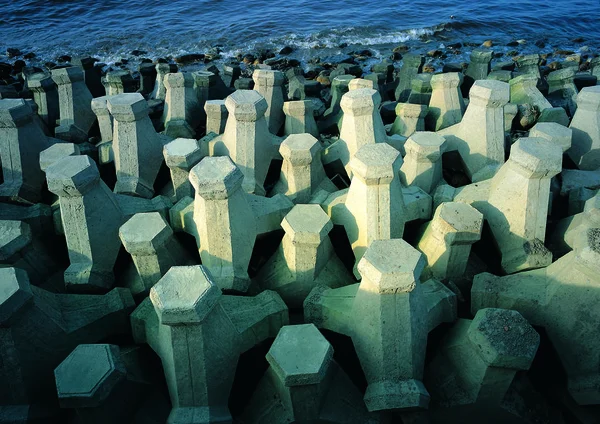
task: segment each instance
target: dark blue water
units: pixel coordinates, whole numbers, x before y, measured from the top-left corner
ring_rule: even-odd
[[[400,0],[291,0],[286,2],[271,0],[180,0],[156,2],[149,0],[112,1],[26,0],[0,0],[0,56],[8,46],[36,53],[41,60],[53,60],[60,54],[91,54],[108,63],[127,57],[133,49],[145,50],[150,58],[188,53],[202,53],[216,45],[223,46],[223,59],[262,47],[276,50],[286,45],[298,47],[292,57],[304,60],[316,54],[331,56],[343,52],[337,47],[342,43],[371,48],[377,57],[385,57],[394,46],[400,43],[412,44],[415,49],[431,50],[456,41],[480,43],[491,38],[499,51],[507,50],[506,43],[520,38],[528,41],[520,48],[540,51],[533,45],[536,40],[545,40],[547,52],[559,47],[594,52],[600,47],[600,0],[589,1],[529,0],[514,1],[498,0],[477,1],[453,0]],[[571,41],[583,37],[583,42]]]

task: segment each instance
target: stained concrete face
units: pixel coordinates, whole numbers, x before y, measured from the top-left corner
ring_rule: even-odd
[[[408,103],[417,104],[428,106],[430,102],[432,90],[431,84],[432,74],[418,74],[411,82],[411,92],[408,99]]]
[[[493,55],[493,51],[489,50],[478,49],[471,51],[470,62],[465,73],[465,85],[463,88],[463,93],[467,93],[474,82],[480,80],[486,79],[491,70],[491,62]]]
[[[194,78],[191,74],[180,72],[178,73],[169,73],[165,75],[163,80],[166,90],[163,117],[165,128],[165,134],[173,138],[181,137],[184,138],[193,138],[197,129],[200,124],[201,113],[202,109],[194,88]]]
[[[167,423],[212,422],[224,422],[232,420],[227,405],[239,355],[269,337],[274,337],[280,328],[288,323],[287,308],[278,295],[270,290],[253,297],[223,296],[207,269],[202,266],[172,267],[151,290],[150,297],[141,303],[131,316],[134,338],[139,343],[146,342],[161,358],[172,405]]]
[[[148,115],[148,106],[146,101],[140,93],[127,93],[111,97],[107,101],[109,110],[114,119],[113,142],[113,149],[117,180],[115,187],[115,193],[125,194],[147,198],[151,198],[154,193],[153,185],[163,160],[162,150],[164,145],[155,131]]]
[[[600,89],[597,85],[596,87],[587,87],[581,90],[577,97],[577,111],[573,117],[569,127],[573,131],[572,140],[572,146],[566,153],[581,170],[594,170],[600,168]]]
[[[283,109],[285,116],[284,135],[309,133],[314,137],[319,137],[319,131],[314,116],[312,102],[308,100],[301,100],[299,101],[284,102]]]
[[[101,138],[101,142],[108,142],[112,141],[113,137],[113,119],[108,109],[108,97],[106,96],[96,98],[92,99],[91,107],[97,118],[99,126]]]
[[[548,98],[551,104],[555,107],[562,107],[568,111],[571,116],[575,114],[577,107],[577,89],[574,83],[574,79],[576,71],[573,67],[569,67],[551,72],[547,77],[547,81],[549,85]]]
[[[539,75],[538,76],[530,74],[524,74],[510,80],[510,102],[516,104],[528,104],[534,106],[541,114],[545,109],[550,109],[553,107],[550,103],[539,90],[537,86]]]
[[[376,411],[388,409],[426,408],[429,402],[429,394],[422,382],[425,352],[428,332],[442,322],[455,320],[456,314],[455,295],[434,279],[421,284],[419,277],[425,264],[421,254],[401,239],[373,241],[360,261],[359,270],[362,277],[362,283],[336,289],[318,287],[314,289],[304,303],[305,319],[319,327],[340,333],[351,337],[368,384],[364,399],[368,411]]]
[[[409,137],[404,146],[406,153],[400,174],[402,183],[407,186],[417,186],[427,193],[432,193],[435,189],[442,179],[442,168],[441,157],[445,150],[445,138],[435,133],[422,131],[414,133]]]
[[[341,131],[341,123],[344,113],[341,107],[341,100],[344,94],[349,91],[349,82],[355,78],[351,75],[340,75],[333,78],[331,89],[332,97],[330,107],[323,113],[323,121],[319,123],[319,128],[321,131],[334,127],[339,131]]]
[[[277,134],[283,125],[285,120],[285,116],[283,111],[284,99],[283,87],[284,75],[281,71],[267,70],[256,69],[253,73],[253,78],[255,85],[254,89],[264,97],[268,106],[265,115],[269,130],[272,134]]]
[[[206,134],[212,132],[218,135],[223,133],[225,129],[226,122],[228,118],[228,112],[224,100],[207,100],[204,106],[204,109],[207,117],[206,130]]]
[[[56,124],[56,120],[60,118],[59,101],[57,86],[53,81],[51,76],[43,73],[37,73],[27,77],[27,87],[33,94],[33,98],[38,108],[38,114],[53,135]]]
[[[432,131],[437,131],[453,125],[461,121],[465,108],[464,101],[460,89],[463,79],[462,74],[456,73],[448,73],[446,74],[434,75],[431,80],[432,92],[428,113],[426,119],[426,128]]]
[[[109,96],[121,94],[132,91],[131,88],[134,82],[134,81],[129,71],[123,70],[118,70],[114,71],[107,72],[103,80],[103,84],[106,90],[106,95]]]
[[[92,96],[84,81],[84,75],[81,69],[77,67],[60,68],[52,70],[52,78],[58,87],[60,115],[60,125],[55,130],[56,138],[71,142],[80,143],[88,141],[88,134],[96,119],[95,115],[91,108]]]
[[[395,93],[396,101],[401,102],[407,102],[410,95],[412,81],[422,70],[425,60],[424,56],[409,53],[403,56],[403,64],[398,74],[398,84]]]
[[[156,68],[157,75],[154,88],[150,96],[151,99],[165,100],[166,94],[166,87],[164,83],[164,78],[166,74],[171,73],[176,73],[178,69],[176,64],[157,63]]]
[[[28,204],[35,203],[41,200],[44,177],[38,162],[40,152],[44,150],[50,146],[49,140],[33,119],[34,113],[30,106],[23,99],[5,99],[0,101],[0,157],[2,164],[2,170],[3,182],[0,186],[0,200]]]
[[[418,104],[418,105],[407,103],[398,103],[395,109],[396,117],[389,133],[407,137],[411,136],[416,131],[425,131],[425,118],[428,113],[428,106]]]
[[[185,196],[194,197],[194,191],[189,179],[189,171],[204,157],[204,153],[198,141],[193,139],[178,138],[165,145],[163,149],[163,154],[166,163],[170,170],[175,196],[175,201],[181,200]]]

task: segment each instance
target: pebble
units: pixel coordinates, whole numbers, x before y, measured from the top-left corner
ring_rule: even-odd
[[[490,48],[494,46],[492,45],[494,45],[492,40],[487,40],[482,44],[483,47]]]
[[[279,53],[281,55],[288,55],[292,53],[294,49],[290,46],[286,46],[282,48]]]

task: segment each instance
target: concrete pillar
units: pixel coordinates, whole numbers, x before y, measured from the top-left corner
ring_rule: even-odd
[[[422,381],[428,332],[441,323],[454,321],[456,314],[456,299],[454,294],[434,279],[421,284],[419,278],[425,264],[422,255],[402,239],[372,241],[359,264],[359,270],[362,277],[361,283],[336,289],[315,287],[304,303],[305,320],[323,328],[351,337],[368,384],[364,398],[367,408],[370,412],[391,409],[428,408],[429,394]]]
[[[474,82],[478,80],[485,80],[491,71],[491,61],[493,57],[493,51],[489,50],[476,49],[471,52],[470,58],[470,62],[465,73],[465,82],[462,87],[462,91],[464,96],[470,92],[470,89]]]
[[[551,142],[556,145],[560,146],[563,152],[569,150],[572,144],[572,136],[573,130],[557,123],[553,122],[538,122],[529,132],[528,138],[543,138]]]
[[[244,292],[249,288],[250,280],[247,271],[257,233],[256,220],[242,187],[243,173],[228,157],[206,157],[190,171],[190,180],[195,189],[194,218],[200,241],[200,255],[203,264],[212,274],[219,288]]]
[[[165,105],[163,115],[163,119],[165,126],[165,134],[173,138],[193,138],[199,125],[201,116],[199,103],[194,88],[194,80],[193,76],[187,73],[180,72],[166,74],[163,81],[166,88]]]
[[[165,145],[163,149],[163,154],[166,163],[170,170],[171,178],[173,185],[176,202],[186,196],[193,197],[194,191],[189,179],[189,172],[204,156],[200,145],[198,141],[193,139],[178,138]]]
[[[177,65],[173,64],[161,63],[156,63],[156,69],[157,75],[155,85],[150,97],[152,99],[165,100],[166,94],[166,87],[164,83],[164,78],[166,74],[171,73],[177,73],[178,69]]]
[[[319,141],[309,134],[295,134],[287,137],[281,145],[280,152],[283,158],[283,162],[279,180],[275,185],[272,192],[284,194],[288,197],[295,203],[308,203],[314,194],[321,189],[328,191],[336,191],[335,186],[326,175],[321,160],[321,146]]]
[[[333,359],[333,349],[331,345],[313,324],[304,324],[282,327],[266,357],[270,365],[255,391],[242,417],[243,422],[268,422],[273,423],[292,422],[301,423],[318,422],[325,416],[330,423],[369,422],[376,421],[367,412],[360,393],[346,374]]]
[[[0,338],[2,342],[0,353],[0,374],[6,379],[0,387],[0,412],[6,422],[27,422],[38,414],[37,410],[50,410],[48,415],[40,417],[38,422],[60,422],[58,418],[50,419],[55,413],[56,389],[53,371],[77,345],[84,343],[95,343],[110,337],[123,337],[130,333],[129,317],[135,305],[129,290],[122,288],[114,289],[105,295],[87,295],[55,294],[31,285],[26,272],[18,268],[0,268],[0,279],[2,286],[0,293]]]
[[[407,102],[410,95],[411,87],[411,83],[417,74],[421,73],[425,60],[424,56],[409,53],[403,56],[403,64],[398,73],[398,84],[395,91],[395,95],[396,101],[403,103]]]
[[[483,308],[508,308],[518,311],[533,325],[544,327],[549,338],[567,374],[567,390],[578,405],[600,405],[600,359],[597,354],[600,341],[595,335],[598,330],[588,323],[600,322],[600,310],[591,306],[600,302],[600,289],[597,277],[600,273],[600,240],[598,228],[589,229],[579,248],[562,257],[544,269],[524,272],[518,274],[499,277],[486,273],[476,275],[473,283],[471,308],[474,313]],[[583,314],[572,312],[580,310]]]
[[[211,95],[211,88],[216,86],[218,75],[208,71],[196,71],[191,73],[194,80],[194,88],[199,107],[200,118],[199,119],[203,125],[206,119],[205,105],[208,100],[213,98]]]
[[[223,133],[225,129],[227,118],[228,120],[228,112],[224,100],[207,100],[204,106],[204,109],[207,117],[206,132],[207,134],[212,132],[218,135]]]
[[[83,71],[85,83],[93,97],[100,97],[106,95],[105,89],[101,81],[102,75],[102,71],[100,67],[95,65],[98,60],[96,58],[88,57],[73,57],[71,60],[71,64],[78,67]]]
[[[370,79],[357,78],[351,79],[348,84],[348,90],[350,91],[358,89],[365,89],[363,88],[378,90],[379,88],[376,82],[378,82]]]
[[[459,319],[448,332],[428,368],[426,382],[431,391],[432,401],[436,400],[446,408],[457,407],[476,404],[476,412],[490,411],[491,408],[500,406],[517,372],[528,370],[531,366],[540,343],[540,335],[519,312],[505,309],[486,308],[478,311],[473,320]]]
[[[88,134],[96,119],[95,115],[91,108],[92,96],[84,81],[84,75],[82,70],[78,67],[70,67],[51,70],[52,78],[58,87],[60,115],[60,125],[55,130],[55,137],[70,142],[80,143],[88,141]]]
[[[578,94],[577,100],[578,108],[569,126],[572,131],[572,146],[566,153],[581,170],[595,170],[600,168],[600,86],[582,88],[584,89]]]
[[[442,179],[442,166],[441,157],[445,150],[445,138],[432,132],[416,132],[408,138],[405,144],[406,155],[400,173],[401,182],[406,186],[416,185],[428,194],[433,192]]]
[[[431,80],[432,92],[431,99],[429,103],[429,110],[426,119],[426,128],[432,131],[438,131],[453,125],[461,121],[465,108],[464,101],[460,89],[463,79],[462,74],[456,73],[447,73],[443,74],[434,75]]]
[[[27,87],[33,94],[33,98],[38,108],[38,114],[49,130],[51,134],[54,134],[54,130],[56,123],[60,116],[59,103],[59,99],[57,87],[51,76],[43,73],[35,73],[27,78]]]
[[[264,97],[268,106],[265,115],[269,130],[273,134],[277,134],[283,125],[285,120],[285,116],[283,111],[284,97],[283,89],[284,75],[281,71],[257,69],[253,72],[253,79],[255,83],[254,89]]]
[[[215,156],[229,155],[242,172],[244,176],[243,188],[246,192],[264,195],[264,183],[274,152],[274,148],[264,115],[268,107],[266,100],[257,92],[253,90],[238,90],[226,98],[225,104],[229,113],[222,142],[215,144],[214,151]]]
[[[541,76],[539,67],[540,59],[539,54],[528,54],[519,57],[517,61],[518,72],[521,74],[533,75],[540,80]]]
[[[426,73],[428,74],[420,74],[416,75],[411,82],[411,91],[408,99],[408,103],[417,104],[428,106],[430,102],[431,98],[432,88],[431,84],[432,74]]]
[[[419,104],[403,103],[398,103],[395,108],[396,118],[391,128],[390,133],[407,137],[411,136],[414,132],[421,131],[425,131],[425,118],[428,113],[428,106]]]
[[[131,92],[131,87],[134,82],[132,77],[129,71],[125,70],[116,70],[107,72],[103,80],[103,84],[105,87],[107,97],[108,96],[122,94],[127,92]]]
[[[314,137],[319,137],[319,131],[314,116],[312,104],[311,100],[301,100],[299,101],[288,101],[283,104],[283,111],[285,116],[284,135],[309,133]]]
[[[119,236],[123,245],[132,258],[143,286],[133,294],[136,295],[141,293],[148,294],[149,291],[172,266],[181,265],[189,261],[189,257],[183,248],[175,238],[172,230],[162,216],[157,212],[136,214],[119,228]]]
[[[146,98],[149,98],[153,90],[156,83],[157,75],[157,71],[155,65],[151,63],[141,63],[138,68],[138,71],[140,75],[140,87],[138,91],[141,94]]]
[[[423,275],[442,280],[451,280],[463,277],[467,266],[472,244],[480,240],[483,223],[483,215],[472,206],[461,202],[444,202],[437,208],[431,221],[426,225],[417,247],[424,255],[427,261],[427,267]]]
[[[173,407],[166,423],[171,424],[221,422],[232,422],[227,403],[239,356],[252,347],[270,337],[274,337],[280,328],[288,322],[287,308],[279,296],[270,290],[253,297],[224,296],[204,266],[172,267],[151,290],[149,298],[142,302],[131,316],[134,339],[139,343],[146,342],[160,356]]]
[[[549,85],[548,98],[553,107],[562,107],[566,109],[572,117],[575,113],[577,108],[577,98],[578,92],[574,83],[574,79],[576,72],[576,68],[572,67],[568,67],[551,72],[547,77],[547,81]]]
[[[0,157],[2,165],[3,182],[0,186],[0,201],[30,204],[40,202],[45,178],[39,166],[39,153],[50,146],[49,140],[39,126],[33,119],[34,113],[30,106],[22,99],[5,99],[0,101]]]
[[[319,122],[319,130],[322,131],[335,127],[340,131],[341,129],[341,123],[344,113],[340,105],[343,95],[349,91],[349,82],[355,78],[351,75],[340,75],[335,77],[331,83],[331,94],[332,96],[330,106],[323,114],[323,120]]]
[[[540,113],[546,109],[550,109],[553,107],[550,103],[537,87],[538,76],[531,74],[524,74],[512,79],[509,81],[510,89],[510,102],[518,105],[529,104],[534,106]]]
[[[117,180],[114,191],[121,194],[151,198],[154,192],[153,185],[163,160],[162,151],[163,145],[153,126],[148,114],[148,106],[142,95],[138,93],[127,93],[108,98],[107,102],[109,111],[114,118],[113,143],[113,149]]]
[[[101,142],[108,142],[112,141],[113,137],[113,118],[110,113],[108,109],[107,96],[104,96],[92,99],[91,106],[92,110],[96,116],[98,121],[100,132],[101,138]]]
[[[62,222],[69,251],[70,266],[65,270],[65,283],[68,290],[75,291],[100,291],[110,289],[114,283],[113,267],[121,244],[118,235],[118,230],[124,220],[122,212],[113,194],[100,178],[96,164],[86,155],[65,157],[46,169],[48,189],[60,198]]]

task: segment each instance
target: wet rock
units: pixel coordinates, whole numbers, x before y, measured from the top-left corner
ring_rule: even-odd
[[[300,61],[295,59],[288,59],[287,62],[287,66],[290,67],[296,67],[301,65]]]
[[[574,39],[571,41],[574,43],[582,43],[586,40],[585,39],[581,37],[578,37]]]
[[[403,44],[401,44],[393,49],[393,52],[396,53],[405,53],[409,51],[409,47],[407,45]]]
[[[49,70],[50,70],[54,69],[57,65],[56,63],[52,62],[45,62],[44,65],[45,68]]]
[[[427,51],[427,56],[435,58],[441,57],[443,53],[441,50],[435,49],[437,50],[432,50],[428,52]]]
[[[316,81],[320,83],[321,85],[325,87],[329,87],[331,84],[331,82],[329,76],[323,75],[319,75],[318,77],[317,75]]]
[[[6,53],[7,57],[11,58],[21,56],[22,54],[20,50],[16,48],[7,48]]]
[[[536,108],[532,105],[528,104],[518,105],[518,113],[517,117],[520,125],[524,130],[528,130],[536,123],[539,113]]]
[[[149,63],[153,63],[151,59],[145,58],[144,58],[140,60],[140,64]]]
[[[514,57],[518,55],[519,53],[517,51],[513,50],[506,52],[506,55],[510,57]]]
[[[138,56],[144,55],[148,54],[148,52],[141,50],[136,50],[138,49],[131,51],[131,53],[130,54],[137,57]]]
[[[450,50],[457,50],[463,47],[462,43],[458,42],[457,43],[453,43],[446,45],[446,48]]]
[[[71,60],[71,56],[67,55],[60,55],[62,56],[58,56],[56,60],[60,63],[70,62]]]
[[[242,62],[246,64],[253,64],[257,57],[252,54],[245,54],[242,58]]]
[[[425,64],[422,69],[423,73],[434,73],[435,71],[435,67],[430,64]]]
[[[566,56],[574,54],[575,52],[571,50],[559,49],[554,51],[555,54],[558,55]]]
[[[519,46],[519,43],[515,40],[516,41],[512,41],[506,44],[507,47],[515,47]]]
[[[205,56],[204,54],[194,53],[190,53],[192,54],[186,54],[179,56],[175,58],[175,62],[181,64],[185,64],[196,63],[204,60]]]
[[[390,55],[390,59],[393,61],[398,61],[402,60],[402,56],[403,57],[399,52],[394,52]]]
[[[294,50],[291,46],[286,46],[282,48],[279,53],[281,55],[287,55],[291,54]]]
[[[464,68],[462,64],[458,63],[445,63],[443,66],[442,72],[445,73],[449,73],[456,72],[460,73],[463,72]]]
[[[494,58],[500,58],[505,54],[502,52],[495,52],[493,55]]]
[[[12,66],[9,64],[4,62],[0,62],[0,79],[4,79],[10,76],[10,74],[12,70]]]
[[[24,59],[28,60],[32,59],[36,57],[36,54],[32,52],[28,52],[30,53],[26,53],[23,57]]]
[[[546,44],[543,40],[537,40],[534,44],[536,47],[541,48],[545,48]]]
[[[490,48],[494,46],[492,45],[494,45],[492,40],[487,40],[482,44],[483,47]]]
[[[20,73],[25,66],[26,66],[26,62],[23,60],[18,60],[13,63],[12,68],[13,73],[16,74]]]

